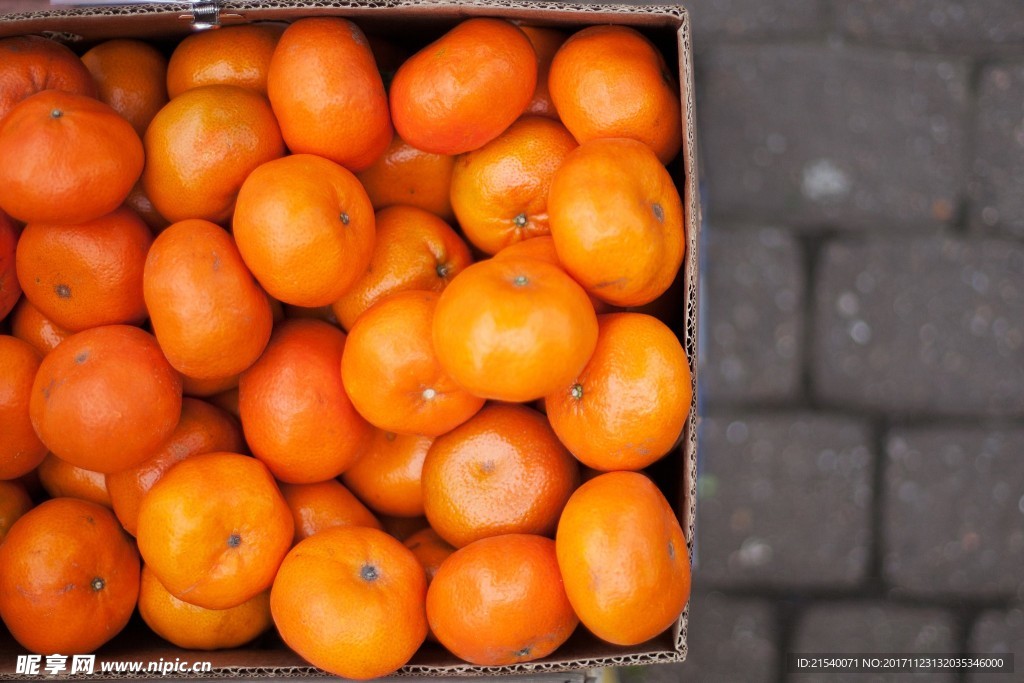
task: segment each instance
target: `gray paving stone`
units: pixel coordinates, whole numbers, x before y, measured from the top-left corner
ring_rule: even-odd
[[[697,552],[700,578],[716,586],[824,587],[857,585],[865,576],[869,553],[872,462],[868,428],[858,420],[807,413],[774,414],[713,413],[701,423],[703,469],[698,482]]]
[[[971,168],[970,192],[972,201],[972,227],[988,230],[1002,230],[1011,235],[1024,236],[1024,192],[1020,189],[1024,175],[1024,106],[1021,95],[1024,90],[1024,63],[990,65],[982,72],[979,88],[975,137],[975,153]],[[1024,12],[1024,3],[1020,3],[1021,11]]]
[[[708,206],[711,219],[735,219],[811,227],[828,225],[851,229],[906,230],[933,228],[951,223],[964,188],[964,136],[968,73],[965,61],[935,56],[826,45],[725,45],[709,51],[698,63],[697,96],[703,139],[702,156],[710,198]]]
[[[911,607],[893,604],[860,602],[822,603],[808,608],[797,622],[792,649],[793,653],[937,654],[957,652],[955,619],[952,614],[942,609]],[[951,683],[958,680],[955,670],[937,673],[917,674],[907,672],[878,674],[851,673],[843,674],[790,674],[786,680],[795,683],[864,683],[868,682],[915,683],[926,680],[930,683]]]
[[[820,257],[817,273],[812,367],[813,391],[823,401],[884,413],[916,413],[1024,415],[1024,262],[1024,245],[997,240],[973,239],[880,237],[862,242],[836,241],[828,244]]]
[[[695,0],[684,3],[689,10],[694,29],[694,48],[699,50],[710,42],[731,39],[772,38],[788,38],[801,37],[823,32],[827,27],[828,22],[821,0],[775,0],[769,3],[762,0]]]
[[[974,624],[969,638],[968,649],[972,653],[998,655],[1015,654],[1014,668],[1016,673],[996,674],[977,672],[969,672],[966,677],[967,683],[1009,683],[1013,681],[1019,681],[1024,670],[1024,608],[1017,606],[1004,610],[992,610],[982,613]]]
[[[731,230],[713,227],[705,233],[707,241],[705,268],[706,341],[702,348],[701,379],[706,398],[713,402],[744,403],[792,399],[799,393],[804,319],[805,280],[799,244],[790,233],[771,228]]]
[[[876,44],[903,47],[911,47],[948,52],[988,53],[997,50],[1024,46],[1024,4],[1017,0],[837,0],[833,3],[838,29],[850,37]]]
[[[900,593],[923,595],[949,594],[959,596],[1003,597],[1013,596],[1024,600],[1024,453],[1024,429],[924,428],[898,429],[889,433],[886,444],[885,483],[883,494],[883,577]]]

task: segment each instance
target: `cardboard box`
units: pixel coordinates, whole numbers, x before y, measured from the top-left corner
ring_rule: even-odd
[[[115,37],[138,37],[171,45],[203,23],[227,25],[259,21],[289,21],[308,16],[340,16],[354,20],[366,32],[418,44],[428,42],[462,19],[474,16],[502,17],[521,22],[573,31],[588,25],[613,23],[632,26],[649,36],[664,53],[669,64],[677,63],[682,102],[683,149],[680,157],[670,164],[686,208],[687,250],[681,273],[682,309],[673,323],[688,355],[693,373],[693,405],[679,447],[649,471],[678,513],[693,556],[696,486],[698,288],[698,262],[701,216],[698,192],[691,31],[687,12],[679,5],[644,6],[551,2],[537,3],[476,0],[467,3],[421,0],[276,0],[238,1],[222,0],[218,7],[214,2],[119,5],[100,7],[55,8],[36,1],[38,10],[5,15],[7,4],[0,2],[0,37],[39,33],[68,44],[80,52],[99,41]],[[478,667],[456,659],[435,645],[426,644],[398,674],[431,677],[477,676],[489,674],[560,672],[611,666],[678,661],[686,658],[687,611],[666,633],[638,646],[626,648],[602,643],[580,626],[572,638],[550,657],[532,663],[505,667]],[[97,652],[96,672],[101,661],[212,662],[213,672],[206,674],[175,670],[170,677],[306,677],[324,674],[285,648],[273,634],[244,649],[206,653],[180,650],[153,636],[136,616],[123,633]],[[15,655],[25,652],[7,636],[0,643],[0,679],[15,678]],[[153,673],[121,673],[118,677],[152,678]],[[19,0],[18,9],[24,9],[32,0]]]

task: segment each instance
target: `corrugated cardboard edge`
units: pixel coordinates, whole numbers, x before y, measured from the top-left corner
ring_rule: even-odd
[[[701,217],[699,194],[691,27],[686,9],[679,5],[599,5],[552,2],[530,3],[483,0],[455,3],[432,0],[345,0],[309,1],[267,0],[259,2],[223,2],[221,12],[226,21],[233,15],[249,20],[293,19],[300,15],[332,14],[354,18],[382,18],[382,11],[401,10],[406,17],[455,19],[467,16],[496,15],[525,21],[586,24],[614,23],[675,29],[681,89],[683,140],[683,203],[686,208],[687,250],[682,271],[685,290],[682,342],[691,363],[692,385],[691,413],[680,442],[683,459],[683,475],[678,497],[681,509],[676,508],[686,532],[691,559],[694,555],[694,537],[696,518],[697,440],[700,417],[698,413],[698,269]],[[148,18],[165,33],[171,20],[180,31],[187,34],[191,8],[187,3],[160,5],[135,5],[95,8],[87,7],[0,15],[0,36],[27,33],[38,33],[73,42],[103,23],[108,26],[112,18],[127,20],[136,28]],[[680,661],[686,658],[689,606],[671,629],[672,649],[643,649],[640,645],[631,652],[568,660],[556,655],[545,660],[505,667],[483,667],[460,663],[439,665],[409,664],[397,672],[395,676],[469,676],[571,671],[599,667]],[[322,676],[327,674],[312,666],[230,666],[219,668],[203,678],[281,678]],[[3,670],[0,680],[21,678]]]

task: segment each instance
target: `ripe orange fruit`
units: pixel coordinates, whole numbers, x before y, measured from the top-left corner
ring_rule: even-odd
[[[285,25],[273,23],[260,23],[247,25],[226,26],[214,31],[200,31],[185,37],[175,48],[167,65],[166,84],[169,96],[173,98],[192,88],[216,84],[246,87],[267,96],[267,76],[272,55]]]
[[[223,379],[238,374],[252,365],[260,355],[269,340],[273,323],[268,298],[247,268],[230,234],[209,221],[195,219],[178,222],[163,231],[155,240],[145,261],[144,294],[154,333],[167,359],[176,370],[196,379]]]
[[[92,502],[69,498],[57,498],[42,503],[22,516],[10,529],[0,549],[0,616],[16,640],[29,651],[41,654],[73,654],[93,652],[123,629],[134,610],[139,589],[139,556],[109,510]]]
[[[23,296],[12,312],[10,319],[12,335],[28,343],[39,352],[41,356],[47,354],[68,336],[71,332],[57,325],[47,318]]]
[[[0,122],[14,105],[37,92],[45,90],[59,90],[91,97],[96,95],[96,85],[91,75],[77,55],[64,45],[40,36],[28,35],[0,39]]]
[[[451,180],[451,201],[460,226],[470,241],[485,253],[493,254],[512,243],[549,233],[547,205],[547,197],[552,177],[566,155],[578,145],[573,137],[559,122],[539,116],[527,116],[516,121],[503,133],[481,148],[458,157]]]
[[[351,329],[360,315],[386,296],[402,290],[414,290],[441,291],[459,273],[473,261],[467,245],[447,223],[424,209],[401,205],[382,209],[375,215],[376,237],[369,265],[361,276],[332,306],[340,323],[347,329]]]
[[[30,415],[30,399],[33,389],[33,383],[41,363],[41,355],[28,343],[10,335],[0,335],[0,421],[3,437],[0,441],[0,480],[15,479],[35,469],[47,454],[47,448],[34,431]]]
[[[465,269],[441,294],[434,317],[433,336],[434,348],[442,367],[459,384],[478,396],[506,401],[529,401],[551,393],[575,378],[585,364],[596,344],[597,324],[594,309],[582,288],[560,268],[533,258],[507,258],[481,261]]]
[[[103,325],[122,324],[141,324],[148,315],[143,297],[143,268],[153,237],[147,225],[128,207],[120,207],[111,213],[92,220],[76,223],[28,223],[18,244],[17,257],[18,278],[22,282],[25,295],[41,314],[57,325],[73,332]]]
[[[229,220],[240,187],[250,172],[263,163],[282,156],[286,152],[278,124],[266,98],[253,90],[231,85],[210,85],[191,89],[175,97],[156,114],[144,136],[146,166],[142,176],[143,189],[160,215],[173,222],[191,218],[198,218],[221,224]]]
[[[12,525],[34,506],[23,484],[18,481],[10,481],[0,480],[0,545],[2,543]]]
[[[673,179],[647,146],[634,140],[616,138],[595,140],[583,144],[567,156],[552,180],[548,201],[551,234],[560,260],[568,272],[591,293],[614,305],[635,306],[650,302],[668,289],[680,268],[686,246],[683,207]]]
[[[689,413],[691,401],[691,376],[685,351],[672,331],[656,318],[641,313],[616,313],[600,316],[597,346],[589,362],[576,379],[545,399],[547,417],[560,440],[585,465],[600,470],[640,470],[661,458],[676,444]]]
[[[409,58],[397,71],[390,87],[391,113],[397,133],[415,148],[439,154],[458,154],[479,148],[499,135],[521,115],[531,100],[537,82],[537,56],[528,38],[519,28],[505,20],[489,18],[472,18],[460,23],[444,35]]]
[[[392,673],[408,661],[424,641],[427,629],[424,605],[426,589],[424,571],[414,555],[398,541],[379,530],[366,527],[346,526],[325,530],[300,542],[289,553],[280,567],[271,592],[271,610],[276,627],[285,643],[308,662],[335,675],[355,679],[369,679]]]
[[[527,36],[534,48],[538,58],[538,71],[537,82],[533,97],[524,113],[558,119],[558,114],[552,101],[548,86],[548,78],[552,61],[558,50],[568,37],[565,32],[555,29],[520,25],[521,29]]]
[[[114,511],[127,532],[135,536],[137,532],[138,517],[142,499],[172,466],[193,455],[218,451],[241,452],[245,447],[240,424],[229,414],[220,408],[194,398],[183,398],[180,418],[172,434],[150,454],[148,458],[138,465],[105,476],[106,485]]]
[[[241,604],[269,588],[280,564],[292,541],[294,530],[291,513],[267,468],[256,459],[234,453],[218,452],[191,456],[169,469],[144,497],[139,511],[137,540],[140,553],[162,584],[178,599],[209,609],[228,609]]]
[[[456,549],[442,538],[431,527],[426,527],[407,537],[404,541],[404,545],[412,551],[424,569],[428,585],[432,580],[441,565]]]
[[[280,484],[280,490],[291,511],[295,525],[295,539],[296,543],[325,529],[349,525],[369,527],[381,529],[381,523],[367,507],[361,502],[344,486],[336,480],[329,479],[321,482],[306,484]]]
[[[183,395],[199,398],[207,398],[231,389],[237,388],[241,373],[222,378],[199,379],[182,374],[183,388]]]
[[[397,433],[437,436],[466,421],[483,406],[485,400],[464,390],[440,366],[431,341],[431,330],[438,299],[436,292],[410,290],[396,293],[381,300],[360,316],[349,332],[341,362],[341,376],[346,391],[357,411],[369,422],[378,428]]]
[[[223,610],[214,610],[202,608],[178,599],[163,586],[149,567],[144,565],[142,569],[138,605],[140,615],[148,626],[160,637],[181,648],[206,651],[239,647],[251,641],[272,626],[269,603],[269,591],[264,591],[235,607]]]
[[[643,142],[653,150],[662,163],[670,161],[680,150],[682,131],[679,86],[662,56],[650,41],[632,27],[603,25],[585,28],[571,36],[556,53],[551,64],[548,82],[551,98],[563,123],[581,144],[593,139],[625,137]]]
[[[105,474],[77,467],[49,453],[37,469],[42,486],[51,498],[67,497],[90,501],[110,509],[112,505],[110,496],[105,483]]]
[[[449,195],[452,171],[455,161],[453,156],[425,152],[409,145],[396,134],[385,152],[368,167],[356,174],[376,210],[396,205],[414,206],[428,211],[448,222],[455,220]]]
[[[679,522],[664,496],[645,475],[634,472],[611,472],[599,476],[581,485],[566,505],[559,522],[556,540],[558,561],[569,600],[584,625],[598,637],[617,645],[635,645],[656,636],[674,623],[687,603],[690,591],[690,568],[687,544]]]
[[[285,303],[308,307],[332,304],[362,275],[370,261],[375,237],[372,205],[355,176],[344,168],[324,158],[307,154],[295,154],[263,165],[252,172],[241,187],[233,220],[233,231],[240,251],[248,267],[270,295]]]
[[[301,18],[291,24],[281,37],[270,64],[268,76],[268,95],[288,147],[292,152],[315,154],[331,160],[353,171],[364,170],[385,152],[393,133],[388,107],[388,98],[370,46],[361,30],[352,22],[339,17]]]
[[[22,290],[16,274],[16,249],[20,230],[8,216],[0,210],[0,322],[7,317],[21,296]]]
[[[315,483],[337,476],[354,462],[370,437],[371,427],[355,410],[343,386],[340,367],[346,337],[342,331],[320,320],[297,319],[278,324],[261,358],[241,376],[239,386],[239,405],[245,437],[254,455],[266,464],[277,479],[290,483]]]
[[[142,463],[172,432],[179,419],[181,407],[181,379],[165,359],[152,336],[136,327],[115,325],[93,328],[73,335],[44,357],[34,381],[29,408],[33,426],[50,451],[73,465],[104,473],[115,472]]]
[[[10,111],[0,124],[0,207],[13,217],[26,222],[74,223],[92,220],[115,210],[125,199],[142,172],[144,159],[141,141],[132,126],[109,106],[93,98],[54,90],[46,90],[24,99]]]
[[[554,434],[543,415],[524,406],[492,403],[467,422],[435,440],[424,461],[422,476],[424,509],[431,527],[453,546],[462,547],[480,538],[510,533],[553,535],[563,506],[580,481],[578,465]]]
[[[129,39],[115,39],[100,43],[83,54],[81,60],[92,75],[97,85],[99,99],[109,105],[130,123],[141,138],[153,118],[169,99],[166,86],[167,70],[167,58],[156,48],[145,41]]]
[[[459,658],[480,666],[503,666],[540,659],[551,653],[569,638],[579,623],[566,596],[555,555],[555,544],[551,539],[527,534],[509,534],[479,540],[456,551],[441,565],[429,586],[426,603],[429,624],[438,641]]]
[[[380,514],[404,517],[420,516],[424,514],[421,481],[423,462],[434,439],[425,436],[403,435],[376,429],[369,443],[357,460],[340,476],[345,485],[372,509]]]

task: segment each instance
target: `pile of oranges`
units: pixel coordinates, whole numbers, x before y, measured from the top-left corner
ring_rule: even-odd
[[[686,352],[656,312],[671,307],[685,249],[684,208],[666,165],[681,149],[679,88],[658,50],[636,29],[600,25],[572,33],[485,18],[467,19],[418,52],[374,38],[346,19],[321,17],[195,33],[167,51],[137,40],[109,40],[79,55],[37,36],[0,39],[0,332],[0,435],[0,617],[20,645],[38,653],[91,653],[123,629],[136,609],[154,633],[183,648],[236,648],[274,627],[286,645],[317,667],[350,678],[382,677],[406,664],[428,639],[473,665],[505,665],[547,657],[581,626],[613,645],[638,646],[673,625],[689,596],[689,552],[677,516],[644,470],[674,449],[691,409],[691,378]]]

